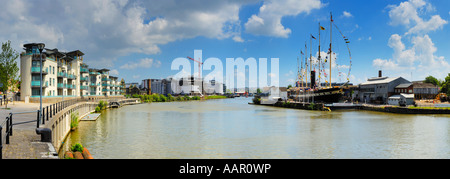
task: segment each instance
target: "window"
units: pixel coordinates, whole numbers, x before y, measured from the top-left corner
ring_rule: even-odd
[[[55,67],[53,67],[53,74],[55,74]]]
[[[32,96],[40,96],[40,90],[38,89],[33,89],[32,92]]]

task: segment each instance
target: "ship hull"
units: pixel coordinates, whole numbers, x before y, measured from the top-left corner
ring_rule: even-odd
[[[298,95],[293,95],[300,101],[306,102],[306,101],[318,103],[318,102],[327,103],[338,103],[344,94],[340,88],[330,88],[328,89],[320,89],[316,91],[312,92],[309,92],[301,93]]]

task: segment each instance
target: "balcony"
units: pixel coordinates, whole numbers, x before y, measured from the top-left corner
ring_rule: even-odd
[[[29,54],[32,55],[32,60],[35,61],[40,61],[41,57],[40,54]],[[42,54],[42,62],[45,62],[47,57],[45,54]],[[28,53],[27,54],[28,56]]]
[[[102,78],[102,81],[111,81],[111,79],[107,78]]]
[[[95,83],[90,83],[90,86],[99,86]]]
[[[88,81],[88,77],[80,77],[80,81]]]
[[[86,68],[80,67],[80,73],[89,73],[89,70]]]
[[[40,81],[32,81],[31,84],[32,88],[40,88]],[[44,83],[42,87],[44,88],[48,87],[48,81],[44,82]]]
[[[60,83],[58,83],[57,86],[57,88],[66,88],[66,84]]]
[[[76,76],[72,74],[67,74],[67,78],[70,79],[76,79]]]
[[[87,86],[80,86],[80,89],[83,90],[88,90],[90,88]]]
[[[89,72],[90,75],[100,75],[100,73],[98,72]]]
[[[58,72],[57,75],[57,77],[67,78],[67,73],[63,72]]]
[[[34,74],[40,74],[40,67],[32,67],[31,69],[31,73]],[[43,75],[47,75],[48,73],[48,67],[44,69],[43,67],[42,73]]]

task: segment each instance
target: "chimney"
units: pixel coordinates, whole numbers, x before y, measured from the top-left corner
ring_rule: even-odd
[[[382,76],[382,70],[379,70],[379,75],[377,76],[381,78]]]

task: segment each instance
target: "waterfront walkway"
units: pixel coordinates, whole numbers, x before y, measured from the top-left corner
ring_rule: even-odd
[[[13,124],[13,134],[10,138],[10,144],[5,144],[5,126],[3,126],[2,134],[2,138],[3,146],[2,155],[3,159],[41,159],[58,158],[52,155],[55,152],[52,145],[50,143],[46,143],[40,142],[40,136],[35,133],[36,128],[37,112],[33,112],[35,113],[19,114],[13,116]],[[39,108],[39,103],[32,103],[26,104],[20,101],[16,101],[16,102],[8,104],[9,109],[5,109],[5,105],[0,106],[0,123],[2,123],[10,113],[24,112],[31,111],[37,111]],[[44,106],[50,105],[43,103],[43,107]]]

